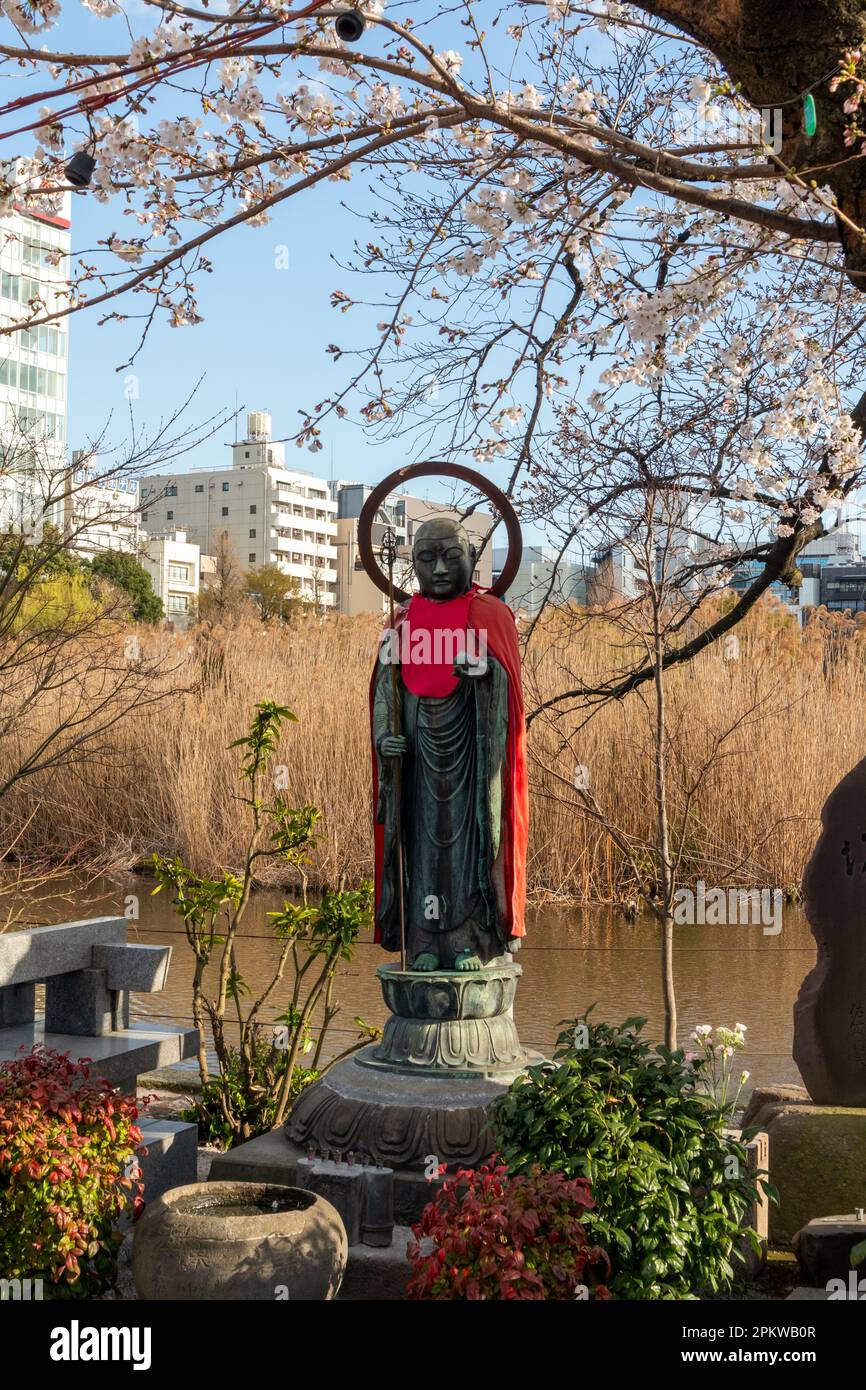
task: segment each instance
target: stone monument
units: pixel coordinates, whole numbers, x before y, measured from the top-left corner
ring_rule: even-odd
[[[816,1245],[834,1247],[840,1226],[866,1201],[866,763],[864,759],[833,789],[822,810],[822,830],[805,872],[802,886],[806,912],[817,945],[817,961],[804,980],[795,1003],[793,1055],[807,1089],[790,1085],[762,1087],[754,1091],[743,1119],[744,1127],[757,1126],[768,1134],[770,1180],[779,1192],[779,1203],[770,1206],[769,1232],[772,1242],[799,1245],[813,1252]]]
[[[794,1010],[794,1057],[812,1100],[819,1105],[866,1107],[866,758],[847,774],[828,797],[822,812],[822,832],[806,870],[803,883],[804,906],[817,944],[817,962],[802,984]]]
[[[415,1219],[430,1195],[431,1166],[476,1165],[492,1152],[488,1108],[533,1057],[522,1048],[513,1019],[513,1001],[521,968],[514,958],[524,933],[525,868],[528,821],[525,736],[518,639],[513,614],[494,592],[482,592],[472,583],[476,552],[463,526],[442,516],[423,523],[415,533],[412,558],[421,593],[397,592],[372,559],[370,524],[386,492],[419,474],[446,473],[472,482],[490,496],[509,529],[509,564],[494,589],[505,590],[520,560],[519,527],[507,499],[478,474],[454,465],[418,465],[400,470],[373,491],[362,514],[358,537],[368,573],[391,597],[391,619],[382,638],[370,689],[376,853],[376,940],[401,960],[377,968],[389,1015],[381,1040],[339,1063],[300,1095],[286,1122],[286,1136],[297,1148],[362,1152],[395,1169],[397,1221]]]

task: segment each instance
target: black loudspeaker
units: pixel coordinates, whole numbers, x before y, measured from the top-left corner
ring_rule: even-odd
[[[363,16],[356,11],[347,11],[338,16],[335,23],[336,33],[343,42],[350,43],[356,43],[361,37],[365,31],[365,22]]]
[[[68,180],[73,186],[81,188],[89,186],[95,167],[96,161],[91,155],[83,151],[77,151],[65,167],[65,173]]]

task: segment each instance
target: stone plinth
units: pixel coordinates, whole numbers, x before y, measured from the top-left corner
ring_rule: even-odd
[[[426,1167],[431,1156],[450,1166],[476,1166],[493,1151],[488,1119],[490,1106],[509,1087],[511,1076],[495,1081],[485,1077],[404,1075],[375,1067],[375,1044],[329,1070],[321,1080],[303,1090],[286,1121],[285,1136],[303,1150],[314,1149],[369,1155],[379,1164],[397,1169]]]
[[[802,1100],[792,1095],[794,1087],[778,1088],[780,1095],[767,1087],[754,1096],[744,1116],[744,1126],[759,1125],[768,1134],[770,1182],[780,1191],[780,1205],[770,1204],[769,1233],[771,1242],[791,1245],[797,1232],[817,1217],[828,1217],[866,1205],[866,1108],[814,1105],[802,1091]]]
[[[399,1226],[415,1223],[441,1183],[440,1164],[451,1174],[459,1167],[478,1167],[494,1150],[489,1111],[523,1069],[544,1059],[521,1046],[511,1012],[521,967],[509,961],[476,972],[442,971],[415,973],[384,965],[377,971],[391,1015],[381,1041],[336,1064],[299,1095],[282,1130],[254,1139],[215,1159],[211,1177],[303,1184],[301,1167],[309,1153],[367,1157],[393,1173],[393,1218]]]
[[[524,1068],[542,1058],[527,1053],[519,1042],[511,1011],[521,966],[509,963],[475,972],[443,971],[416,973],[385,965],[377,971],[391,1015],[380,1043],[371,1045],[329,1070],[323,1079],[302,1091],[286,1122],[286,1137],[300,1148],[369,1154],[377,1163],[399,1170],[428,1171],[432,1161],[449,1166],[476,1166],[492,1153],[493,1139],[489,1127],[489,1108]]]
[[[402,1301],[407,1299],[407,1285],[413,1271],[407,1257],[407,1248],[414,1239],[408,1226],[397,1226],[394,1231],[391,1244],[386,1249],[375,1249],[363,1244],[349,1247],[347,1267],[338,1297],[339,1301]]]

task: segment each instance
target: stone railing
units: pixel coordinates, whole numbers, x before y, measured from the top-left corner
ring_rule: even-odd
[[[39,1043],[76,1060],[88,1059],[93,1073],[125,1092],[135,1093],[138,1075],[196,1056],[198,1030],[142,1023],[130,1027],[129,992],[159,992],[165,987],[172,947],[128,943],[125,918],[102,917],[20,932],[0,934],[0,1063]],[[196,1144],[195,1127],[181,1122],[145,1118],[141,1126],[148,1154],[142,1163],[146,1198],[151,1198],[173,1186],[195,1180]],[[45,1015],[36,1014],[36,985],[45,985]]]

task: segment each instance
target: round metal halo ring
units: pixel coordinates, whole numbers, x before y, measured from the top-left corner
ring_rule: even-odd
[[[390,493],[415,478],[430,476],[452,477],[471,484],[492,504],[505,525],[508,539],[508,556],[502,572],[488,592],[500,598],[513,583],[520,565],[522,554],[522,537],[518,518],[508,497],[494,484],[480,473],[463,465],[437,461],[426,461],[406,466],[391,473],[373,489],[363,505],[358,524],[358,549],[364,569],[371,580],[382,593],[389,594],[389,584],[377,561],[372,540],[372,526],[379,508]],[[396,602],[406,602],[412,595],[395,587],[393,592]]]

